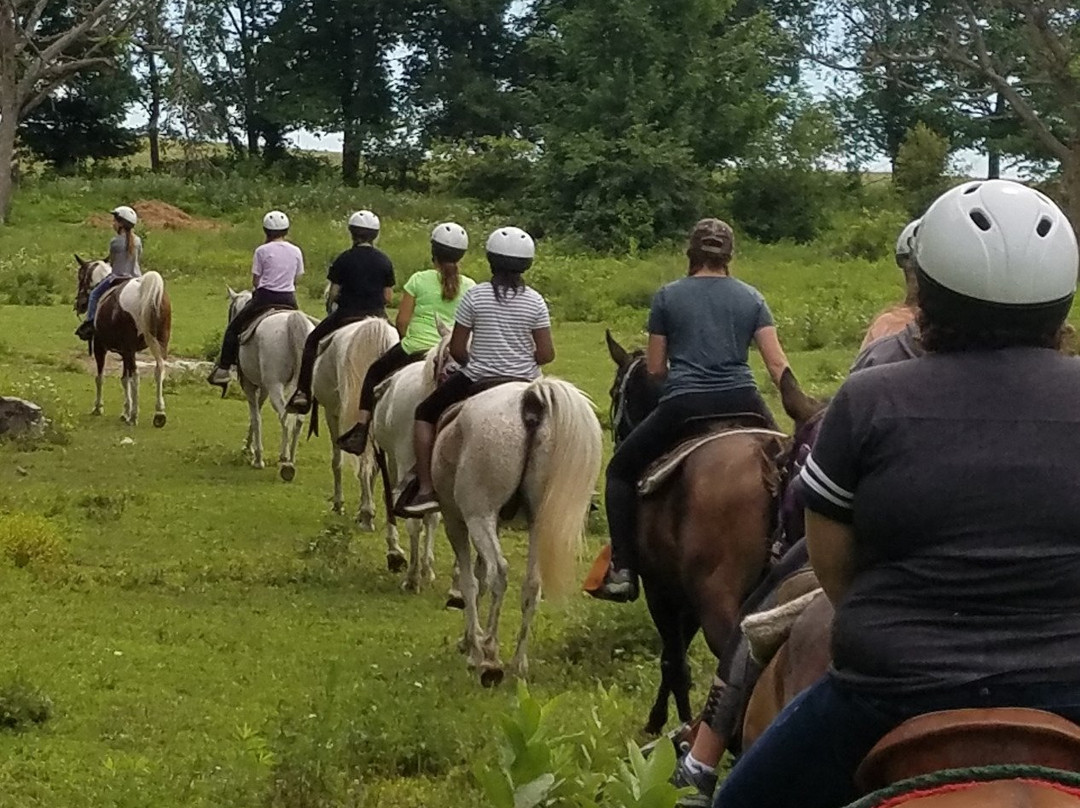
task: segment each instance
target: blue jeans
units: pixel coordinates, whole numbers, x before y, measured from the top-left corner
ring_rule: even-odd
[[[88,300],[88,307],[86,313],[86,321],[93,322],[100,299],[116,279],[112,274],[108,275],[91,290]]]
[[[741,757],[717,793],[714,806],[725,808],[842,808],[860,797],[853,783],[854,773],[862,759],[884,735],[911,717],[940,710],[974,707],[1030,707],[1054,712],[1075,723],[1080,723],[1080,685],[1010,686],[977,685],[932,693],[883,698],[857,693],[836,682],[832,675],[828,675],[795,698],[780,714],[759,740]]]

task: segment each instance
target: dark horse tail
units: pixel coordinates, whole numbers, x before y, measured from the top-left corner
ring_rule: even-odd
[[[319,435],[318,425],[319,419],[319,406],[318,399],[312,396],[311,403],[311,414],[307,439]]]

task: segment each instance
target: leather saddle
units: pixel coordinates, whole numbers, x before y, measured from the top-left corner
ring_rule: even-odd
[[[243,330],[239,336],[239,341],[241,345],[245,344],[252,339],[257,329],[262,322],[269,317],[282,312],[290,312],[296,310],[286,307],[273,307],[262,312]]]
[[[963,709],[930,713],[908,720],[881,739],[868,754],[857,770],[855,782],[865,792],[870,792],[900,781],[944,770],[1003,765],[1035,766],[1072,772],[1080,771],[1080,727],[1061,717],[1041,710],[1017,708]]]

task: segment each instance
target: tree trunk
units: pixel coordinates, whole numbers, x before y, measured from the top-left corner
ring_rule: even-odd
[[[8,220],[14,188],[13,176],[14,164],[14,151],[18,118],[17,112],[12,103],[2,103],[0,107],[0,225],[5,224]]]
[[[149,143],[150,165],[152,172],[157,173],[161,170],[160,153],[160,124],[162,100],[161,82],[156,56],[153,50],[147,50],[148,66],[148,82],[150,94],[150,100],[148,118],[148,137]]]
[[[991,143],[988,150],[988,166],[987,179],[999,179],[1001,167],[1001,154],[1000,150],[995,144]]]
[[[1072,151],[1070,159],[1061,162],[1062,179],[1065,210],[1076,231],[1080,232],[1080,146],[1075,146]]]
[[[356,187],[359,183],[359,165],[360,161],[359,142],[354,125],[350,123],[345,126],[343,134],[342,163],[342,179],[345,186]]]

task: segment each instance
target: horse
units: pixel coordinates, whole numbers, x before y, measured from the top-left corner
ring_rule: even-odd
[[[120,354],[122,365],[121,383],[126,397],[121,420],[134,427],[138,420],[138,378],[135,353],[148,348],[155,361],[156,404],[153,425],[158,428],[165,427],[166,421],[163,387],[166,355],[171,334],[171,304],[160,273],[149,271],[138,277],[118,284],[101,299],[94,321],[95,331],[90,347],[96,362],[96,395],[92,415],[103,414],[103,386],[105,359],[110,351]],[[74,308],[77,314],[84,314],[88,308],[89,294],[95,285],[111,274],[111,266],[105,261],[85,261],[75,254],[78,265],[78,285]]]
[[[443,417],[433,450],[433,480],[457,566],[464,607],[465,632],[459,647],[467,656],[470,667],[479,671],[481,685],[489,687],[501,682],[505,673],[499,657],[498,624],[507,585],[508,564],[499,543],[499,523],[520,510],[529,524],[528,558],[521,596],[522,619],[510,672],[522,678],[527,677],[527,639],[542,588],[555,596],[567,591],[574,574],[592,494],[601,469],[602,431],[590,400],[574,384],[544,376],[533,382],[507,382],[475,394]],[[478,614],[480,587],[491,593],[486,627],[481,631]],[[475,548],[483,582],[478,582],[471,549]]]
[[[398,341],[398,334],[388,321],[380,317],[371,317],[343,326],[322,343],[321,352],[315,363],[312,389],[314,400],[309,434],[318,434],[318,406],[322,406],[331,441],[334,487],[332,499],[334,513],[344,513],[341,469],[344,453],[337,445],[337,438],[354,425],[358,419],[360,390],[368,368]],[[363,530],[373,532],[375,515],[373,489],[376,470],[371,443],[355,463],[361,488],[361,498],[356,519]],[[387,534],[387,565],[391,572],[402,572],[407,566],[406,556],[397,541],[396,532]]]
[[[382,476],[387,510],[387,546],[397,546],[398,534],[393,508],[393,492],[402,485],[415,464],[413,433],[415,409],[420,402],[434,391],[452,362],[447,351],[449,332],[443,324],[437,321],[437,326],[441,339],[440,343],[428,351],[424,361],[410,364],[394,373],[376,388],[376,404],[372,416],[372,439],[375,444],[375,458]],[[418,519],[405,519],[410,539],[410,551],[407,571],[401,587],[406,591],[419,594],[423,584],[434,581],[434,544],[439,515],[436,511]],[[455,586],[447,605],[460,606]],[[421,530],[423,534],[423,545],[421,550]]]
[[[742,602],[767,571],[771,540],[777,521],[785,456],[792,451],[791,442],[778,433],[761,429],[738,429],[738,421],[720,419],[709,426],[725,434],[692,450],[651,495],[638,501],[637,564],[648,608],[661,639],[661,680],[644,731],[656,736],[667,722],[669,698],[674,695],[678,717],[685,724],[693,719],[689,697],[691,679],[686,652],[700,629],[713,655],[720,656],[736,628]],[[606,342],[617,371],[611,391],[611,427],[618,442],[656,405],[657,390],[647,373],[643,352],[628,353],[607,331]],[[786,413],[799,425],[821,410],[821,404],[803,393],[796,384],[786,384],[781,394]]]
[[[295,457],[304,418],[286,412],[285,405],[297,382],[304,341],[314,327],[310,317],[300,311],[277,311],[259,319],[249,338],[242,342],[239,353],[238,376],[249,405],[249,427],[244,450],[250,453],[252,468],[264,469],[261,409],[268,397],[281,425],[282,435],[279,456],[279,473],[282,480],[289,482],[295,478]],[[230,322],[251,299],[251,291],[236,292],[227,286],[229,301],[228,318]]]

